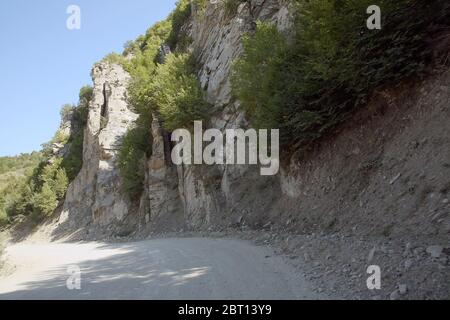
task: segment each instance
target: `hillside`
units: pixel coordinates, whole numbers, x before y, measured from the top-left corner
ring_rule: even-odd
[[[14,201],[17,196],[16,191],[21,188],[20,186],[26,183],[28,179],[43,157],[40,152],[34,152],[30,154],[24,154],[14,157],[0,157],[0,227],[8,221],[7,212],[8,208]]]

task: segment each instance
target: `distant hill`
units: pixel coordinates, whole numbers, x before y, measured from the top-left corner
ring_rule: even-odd
[[[34,167],[40,162],[42,158],[42,154],[39,152],[33,152],[29,154],[22,154],[17,156],[11,157],[0,157],[0,175],[8,173],[12,173]]]

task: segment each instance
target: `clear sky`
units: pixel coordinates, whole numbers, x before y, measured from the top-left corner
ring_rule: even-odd
[[[0,140],[0,156],[11,155],[39,150],[41,144],[51,139],[59,125],[59,110],[64,103],[77,103],[79,89],[86,84],[91,84],[90,71],[93,64],[112,51],[122,52],[124,43],[135,38],[156,22],[165,18],[175,6],[176,0],[0,0],[0,7]],[[78,5],[81,10],[81,30],[69,30],[65,24],[70,15],[65,12],[69,5]]]

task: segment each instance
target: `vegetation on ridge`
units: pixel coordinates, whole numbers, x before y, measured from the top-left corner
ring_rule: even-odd
[[[192,126],[194,120],[203,120],[208,118],[210,107],[203,99],[203,92],[197,79],[194,60],[192,55],[186,51],[191,41],[183,28],[192,13],[192,5],[203,6],[202,1],[197,0],[193,4],[188,0],[179,0],[175,9],[166,20],[157,23],[134,41],[126,43],[123,55],[112,54],[105,58],[110,63],[119,63],[131,74],[131,79],[128,89],[128,100],[130,104],[139,115],[138,120],[125,136],[119,154],[119,166],[124,192],[132,199],[137,199],[143,190],[144,174],[144,160],[151,155],[152,143],[151,126],[153,115],[157,115],[162,121],[164,128],[169,131],[179,128],[188,128]],[[162,52],[163,45],[170,47],[172,53]]]
[[[448,27],[450,19],[449,2],[444,0],[431,1],[403,0],[396,1],[380,0],[377,4],[382,8],[382,30],[368,30],[366,26],[366,9],[373,3],[368,0],[310,0],[294,0],[296,15],[293,35],[289,37],[279,32],[276,27],[268,23],[259,23],[255,34],[246,36],[243,42],[244,54],[235,64],[232,80],[234,96],[240,100],[252,124],[257,127],[280,128],[284,141],[291,144],[295,142],[308,143],[320,137],[343,119],[357,106],[363,104],[375,89],[387,84],[397,82],[403,78],[421,74],[432,59],[432,51],[428,43],[431,35]]]
[[[78,126],[67,136],[58,130],[50,142],[43,144],[42,152],[11,158],[0,158],[0,226],[5,226],[14,220],[23,217],[29,217],[36,222],[49,215],[55,210],[58,204],[64,197],[69,183],[76,177],[82,166],[84,128],[87,122],[88,106],[93,94],[92,87],[86,86],[80,90],[78,106],[65,105],[61,110],[62,118]],[[60,147],[68,148],[63,155],[54,154],[55,143]]]

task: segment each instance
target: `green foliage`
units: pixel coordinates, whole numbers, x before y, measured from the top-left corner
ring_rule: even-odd
[[[79,103],[78,107],[85,107],[87,108],[89,104],[93,97],[93,87],[88,85],[81,87],[79,94]]]
[[[0,175],[10,172],[32,168],[40,162],[42,158],[42,154],[38,152],[33,152],[29,154],[22,154],[18,156],[14,157],[0,157]],[[1,184],[0,187],[1,189]]]
[[[62,158],[50,161],[46,160],[41,162],[27,179],[21,182],[21,185],[17,187],[16,192],[17,195],[6,208],[7,215],[11,218],[20,215],[28,215],[32,214],[35,219],[41,218],[50,215],[57,206],[59,201],[64,198],[69,181],[64,168],[61,168]]]
[[[190,0],[179,0],[176,5],[175,10],[171,14],[169,18],[172,24],[171,32],[168,37],[166,43],[173,49],[177,47],[177,43],[181,42],[182,38],[187,36],[182,30],[182,28],[191,16],[192,11],[191,4]]]
[[[156,69],[161,45],[165,42],[171,30],[172,25],[170,20],[166,20],[155,25],[147,31],[145,35],[140,37],[132,43],[128,44],[129,49],[123,53],[133,53],[133,58],[122,65],[131,74],[131,80],[128,87],[128,101],[139,115],[134,128],[128,131],[122,142],[119,154],[119,167],[122,180],[123,191],[133,200],[137,199],[142,192],[144,180],[144,174],[143,163],[145,159],[145,155],[151,154],[151,145],[152,139],[150,131],[151,121],[151,112],[155,110],[156,106],[152,105],[150,90],[151,84]]]
[[[413,75],[419,75],[430,62],[432,57],[431,50],[427,43],[431,30],[448,26],[450,19],[448,2],[443,0],[428,2],[413,0],[403,0],[395,1],[381,0],[377,3],[381,8],[383,19],[381,30],[368,30],[366,26],[366,8],[373,3],[369,0],[314,0],[308,1],[296,0],[297,16],[292,39],[277,32],[275,28],[263,23],[258,24],[255,35],[244,39],[244,55],[235,63],[233,79],[233,92],[248,113],[251,120],[256,126],[279,127],[283,138],[291,142],[294,140],[306,143],[318,138],[346,117],[357,106],[366,102],[368,97],[376,88]]]
[[[271,128],[277,126],[280,111],[279,108],[278,86],[274,85],[279,81],[281,63],[287,50],[287,42],[284,36],[278,32],[275,26],[269,23],[258,22],[257,25],[257,31],[253,37],[248,35],[244,37],[243,42],[244,52],[241,58],[235,62],[232,77],[232,87],[234,95],[238,97],[252,121],[252,124],[261,128]]]
[[[55,192],[48,183],[45,183],[40,191],[40,192],[34,194],[32,200],[33,207],[36,211],[32,212],[38,214],[41,216],[49,216],[56,208],[58,204],[58,200]]]
[[[159,46],[168,38],[172,31],[172,20],[168,19],[157,23],[147,30],[145,34],[142,39],[142,43],[140,44],[140,48],[141,52],[148,50],[150,50],[150,52],[154,52],[155,50],[159,50]]]
[[[123,190],[131,199],[136,200],[142,192],[145,175],[145,157],[150,156],[151,150],[151,136],[149,130],[151,119],[149,116],[146,120],[142,114],[137,122],[135,127],[129,130],[123,140],[119,155],[119,168],[123,183],[122,182]]]
[[[125,193],[132,199],[137,199],[142,190],[144,177],[142,166],[146,155],[150,155],[152,146],[151,126],[152,114],[157,114],[161,116],[166,129],[170,130],[183,127],[190,127],[194,120],[207,118],[209,111],[209,106],[203,101],[203,94],[196,77],[193,60],[190,55],[179,53],[185,51],[191,41],[187,35],[182,29],[190,17],[192,10],[192,4],[190,0],[181,0],[177,2],[176,8],[165,21],[160,22],[147,30],[146,34],[139,37],[134,41],[126,43],[124,53],[127,57],[111,54],[104,59],[109,62],[121,64],[131,75],[131,80],[128,87],[128,102],[139,115],[137,122],[124,138],[119,155],[119,166]],[[170,54],[162,60],[161,51],[161,45],[169,45],[177,54]],[[196,0],[193,4],[198,9],[206,6],[206,0]]]
[[[86,127],[88,116],[89,109],[87,104],[85,105],[81,103],[73,110],[73,119],[72,121],[76,124],[81,128],[82,128]]]
[[[123,55],[113,52],[109,54],[102,59],[103,62],[107,62],[111,64],[127,65],[127,61],[126,59]]]
[[[18,157],[7,157],[8,161],[15,161],[13,166],[7,171],[3,171],[0,175],[0,226],[3,226],[7,224],[11,221],[11,217],[15,215],[15,206],[17,201],[23,197],[25,197],[25,190],[27,190],[28,182],[33,171],[33,169],[42,158],[41,154],[36,152],[29,155],[22,155]],[[6,158],[0,158],[0,161],[4,159]],[[16,208],[23,210],[22,206],[21,208]]]
[[[54,179],[52,181],[51,187],[54,192],[57,199],[62,199],[65,195],[69,182],[69,180],[65,171],[63,168],[59,168],[56,172]]]
[[[57,131],[51,141],[53,143],[66,144],[70,136],[64,133],[60,130],[57,130]]]
[[[223,3],[225,8],[226,14],[230,16],[236,14],[238,8],[240,4],[245,2],[248,0],[223,0]]]
[[[0,227],[7,225],[11,220],[12,208],[16,201],[20,198],[23,191],[27,186],[28,179],[31,175],[34,168],[42,159],[42,155],[36,151],[30,154],[23,154],[17,157],[4,157],[0,158],[0,169],[1,167],[0,176]]]
[[[60,114],[61,119],[65,119],[70,116],[74,108],[74,106],[70,104],[66,104],[61,107]]]
[[[150,91],[152,104],[156,106],[163,119],[165,128],[169,130],[174,130],[178,128],[190,128],[195,120],[206,120],[210,111],[210,106],[203,100],[203,93],[196,77],[192,57],[188,54],[181,54],[179,55],[171,54],[167,56],[166,63],[158,66],[150,87]]]
[[[33,194],[34,194],[33,190],[33,186],[29,180],[24,180],[24,184],[16,190],[16,195],[5,208],[7,214],[10,219],[20,215],[25,216],[32,212],[33,212]]]
[[[192,0],[192,4],[195,9],[196,13],[197,14],[198,14],[204,11],[206,8],[209,1],[210,0]]]
[[[4,227],[5,226],[9,223],[9,219],[7,214],[4,208],[4,206],[0,205],[0,227]]]
[[[78,174],[82,167],[83,161],[83,147],[84,131],[80,130],[76,135],[71,137],[69,141],[70,145],[67,155],[63,158],[61,164],[65,171],[69,180],[69,181],[73,181]]]
[[[68,137],[59,131],[55,135],[50,142],[43,145],[43,152],[11,158],[0,158],[0,167],[6,171],[0,173],[0,224],[10,223],[18,215],[31,217],[36,222],[51,214],[65,195],[69,182],[75,178],[81,168],[82,163],[84,128],[87,122],[88,106],[93,95],[92,87],[86,86],[80,90],[78,106],[65,105],[62,109],[61,116],[65,117],[72,113],[72,135]],[[52,153],[51,147],[53,143],[69,144],[69,149],[64,157],[55,157]]]
[[[90,86],[85,86],[80,89],[78,106],[73,109],[73,114],[72,123],[76,124],[76,129],[72,134],[67,143],[69,144],[69,150],[62,160],[61,165],[64,169],[69,181],[73,181],[78,174],[82,167],[83,161],[83,153],[84,129],[87,124],[88,112],[89,104],[93,97],[93,88]]]

